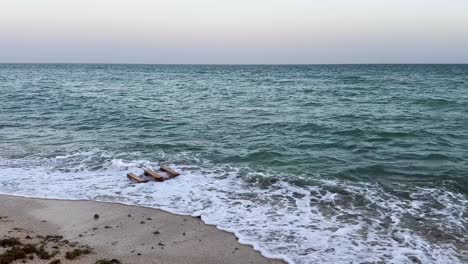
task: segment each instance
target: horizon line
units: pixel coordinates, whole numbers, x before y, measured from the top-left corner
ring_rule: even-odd
[[[185,65],[190,66],[232,66],[295,66],[299,66],[340,65],[468,65],[468,62],[444,62],[440,63],[432,62],[417,62],[387,63],[132,63],[110,62],[0,62],[0,65],[15,64],[49,64],[64,65],[68,64],[81,65],[156,65],[167,66],[176,65],[181,66]]]

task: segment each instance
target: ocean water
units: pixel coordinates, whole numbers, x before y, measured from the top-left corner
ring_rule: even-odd
[[[281,258],[291,263],[468,263],[468,65],[353,65],[269,66],[136,65],[0,64],[0,193],[31,197],[96,200],[160,208],[174,213],[201,216],[203,221],[236,234],[241,243],[252,245],[268,257]],[[124,176],[129,172],[142,173],[142,167],[169,164],[182,173],[181,177],[161,183],[133,184]]]

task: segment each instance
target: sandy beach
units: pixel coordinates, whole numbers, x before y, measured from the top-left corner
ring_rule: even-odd
[[[43,251],[27,254],[26,258],[18,260],[11,263],[103,263],[165,263],[169,264],[182,263],[218,264],[223,263],[284,263],[278,260],[269,260],[248,246],[240,245],[234,235],[205,224],[198,218],[174,215],[155,209],[87,201],[68,201],[35,199],[0,195],[0,254],[5,259],[6,252],[14,248],[26,249],[28,243]],[[0,258],[0,264],[9,263]]]

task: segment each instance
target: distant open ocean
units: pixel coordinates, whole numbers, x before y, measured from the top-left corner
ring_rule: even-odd
[[[236,234],[241,243],[253,245],[267,257],[277,257],[296,264],[321,263],[468,263],[468,65],[311,65],[265,66],[38,64],[0,64],[0,193],[32,197],[95,200],[153,207],[175,213],[201,216],[203,221]],[[156,166],[166,163],[183,172],[183,176],[161,183],[133,184],[124,176],[129,172],[141,173],[144,166]]]

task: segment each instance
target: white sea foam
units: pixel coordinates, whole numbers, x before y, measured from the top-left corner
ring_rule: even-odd
[[[463,263],[466,259],[468,237],[467,200],[465,196],[437,189],[415,189],[406,200],[385,191],[376,184],[346,183],[316,179],[316,184],[298,186],[281,180],[268,185],[258,184],[258,180],[269,176],[226,166],[200,165],[172,165],[183,174],[169,182],[140,184],[130,183],[124,175],[128,172],[142,173],[141,166],[158,166],[159,164],[144,160],[133,160],[113,159],[111,154],[87,152],[47,159],[25,160],[0,160],[0,193],[32,197],[70,199],[84,199],[138,205],[159,208],[173,213],[200,216],[205,223],[215,225],[220,229],[235,233],[239,238],[240,243],[251,245],[268,257],[283,259],[290,263],[372,263],[376,262],[395,263]]]

